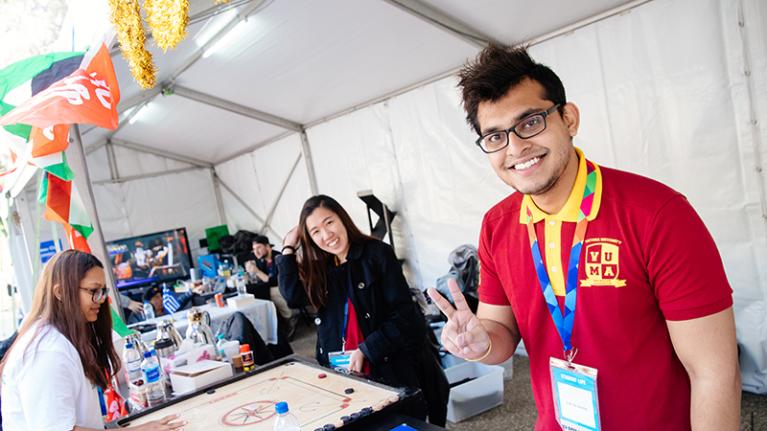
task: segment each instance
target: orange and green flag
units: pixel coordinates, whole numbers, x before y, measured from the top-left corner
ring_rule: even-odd
[[[61,223],[65,229],[71,246],[76,249],[90,252],[87,239],[94,229],[87,214],[79,192],[74,181],[67,181],[46,172],[41,183],[39,201],[45,203],[44,219]]]

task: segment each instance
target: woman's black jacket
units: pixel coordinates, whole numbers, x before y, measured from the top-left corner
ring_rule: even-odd
[[[321,365],[328,366],[328,353],[341,350],[342,329],[344,318],[344,304],[349,293],[357,314],[359,326],[364,336],[364,342],[358,346],[371,365],[372,378],[388,385],[400,387],[413,387],[422,389],[429,405],[430,414],[434,403],[446,404],[449,390],[447,381],[427,338],[427,326],[423,315],[411,295],[399,262],[390,246],[378,240],[367,240],[351,244],[347,259],[350,277],[346,280],[333,280],[339,272],[328,266],[328,292],[326,304],[319,308],[315,321],[318,333],[316,351],[316,358]],[[299,276],[295,255],[277,256],[280,291],[291,308],[299,308],[308,304],[307,296]],[[344,286],[341,292],[338,286]]]

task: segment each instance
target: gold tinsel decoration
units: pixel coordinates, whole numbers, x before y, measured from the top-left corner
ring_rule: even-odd
[[[230,0],[215,0],[214,3],[216,5],[220,5],[229,3]]]
[[[144,8],[147,18],[147,22],[151,30],[154,41],[165,53],[170,48],[175,48],[186,36],[186,29],[188,22],[189,5],[188,0],[144,0]]]
[[[133,77],[142,88],[147,89],[153,87],[156,81],[156,71],[151,54],[145,47],[146,39],[141,18],[138,0],[109,0],[111,11],[111,19],[117,33],[123,56],[128,63]]]

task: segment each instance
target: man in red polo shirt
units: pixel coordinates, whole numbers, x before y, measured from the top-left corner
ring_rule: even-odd
[[[461,86],[468,120],[480,137],[476,144],[486,153],[498,177],[517,191],[490,209],[483,220],[479,246],[480,266],[480,302],[476,316],[469,310],[455,284],[451,286],[455,309],[433,289],[428,292],[449,319],[442,333],[442,342],[451,353],[464,359],[493,364],[508,360],[522,338],[529,355],[532,386],[538,410],[537,430],[737,430],[739,426],[740,386],[731,292],[714,240],[684,196],[660,183],[644,177],[596,165],[571,143],[579,124],[579,108],[566,100],[561,80],[547,67],[534,62],[524,49],[491,45],[461,71]]]

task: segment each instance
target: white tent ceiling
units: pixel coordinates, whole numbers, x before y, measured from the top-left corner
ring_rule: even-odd
[[[290,129],[311,125],[453,71],[478,52],[484,38],[510,43],[529,41],[621,6],[644,3],[619,0],[590,0],[586,1],[546,0],[532,4],[522,0],[500,2],[489,0],[470,2],[456,0],[420,2],[411,0],[329,0],[320,2],[311,0],[263,1],[237,1],[206,20],[200,20],[189,26],[187,38],[174,50],[165,53],[153,46],[152,50],[158,70],[158,87],[178,87],[172,96],[155,96],[157,89],[142,92],[130,75],[125,61],[117,54],[114,58],[122,93],[121,111],[126,112],[137,101],[151,98],[149,105],[139,110],[129,124],[123,124],[114,137],[176,154],[181,154],[216,163],[275,139]],[[98,146],[109,133],[86,130],[84,141],[86,148]],[[192,1],[192,17],[211,8],[211,0]],[[271,116],[285,120],[289,127],[284,128],[253,119]],[[217,108],[201,106],[199,99],[214,104]],[[221,36],[216,43],[209,43],[218,32]]]

